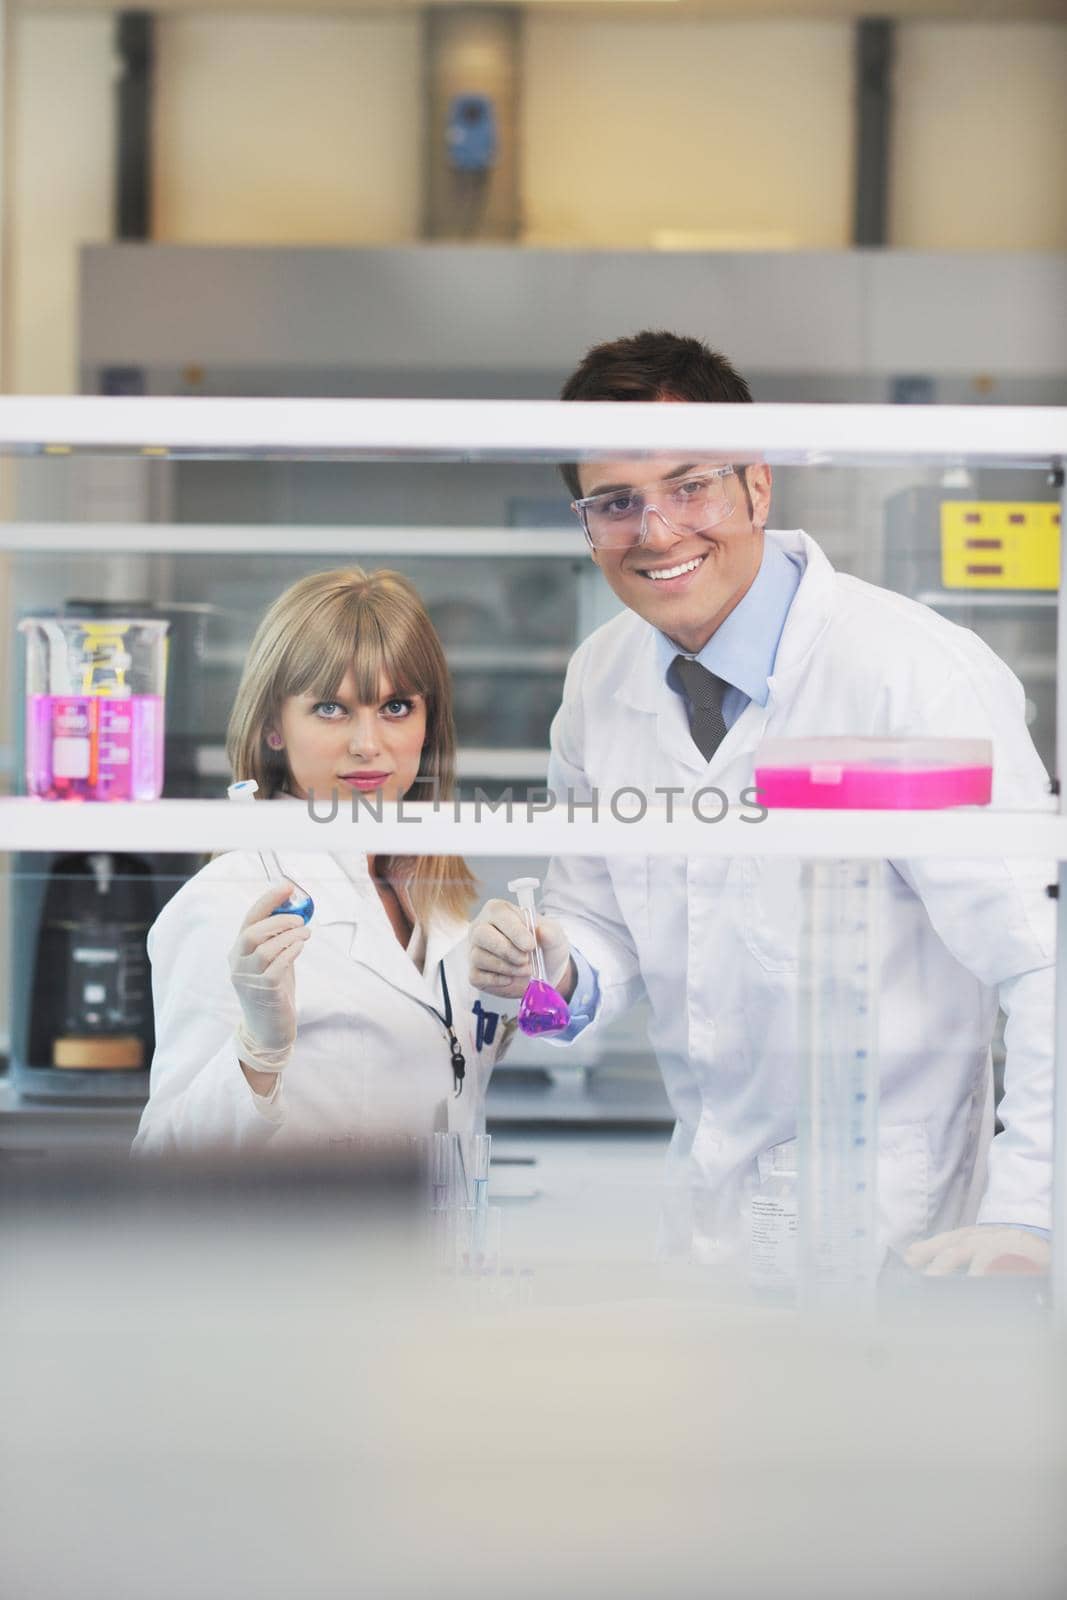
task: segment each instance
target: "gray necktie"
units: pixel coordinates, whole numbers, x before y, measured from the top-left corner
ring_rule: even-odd
[[[705,760],[709,760],[725,736],[727,729],[722,710],[722,700],[728,685],[695,660],[679,655],[673,661],[672,668],[687,697],[691,732],[694,742]]]

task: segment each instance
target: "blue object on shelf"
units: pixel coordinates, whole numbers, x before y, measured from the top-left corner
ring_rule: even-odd
[[[486,172],[494,165],[497,154],[497,134],[495,108],[491,99],[488,95],[464,93],[453,97],[450,104],[446,137],[450,164],[455,170],[471,172]]]

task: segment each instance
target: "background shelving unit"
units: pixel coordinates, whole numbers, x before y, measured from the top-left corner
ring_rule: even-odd
[[[0,447],[18,455],[62,459],[87,451],[151,462],[235,459],[389,463],[395,471],[414,461],[541,462],[662,452],[693,459],[761,460],[816,470],[859,465],[1045,470],[1061,474],[1067,451],[1067,411],[1051,407],[720,406],[566,405],[550,402],[32,398],[0,398]],[[569,825],[556,815],[512,822],[469,812],[425,818],[417,833],[393,820],[374,825],[374,847],[458,852],[489,858],[565,851],[705,854],[1035,857],[1059,862],[1060,954],[1057,971],[1057,1217],[1067,1208],[1067,806],[1062,791],[1058,810],[1013,815],[778,815],[755,830],[732,818],[716,829],[687,819]],[[141,560],[197,552],[215,557],[315,555],[511,559],[584,560],[580,538],[560,528],[417,527],[398,535],[396,527],[171,523],[118,519],[103,528],[52,520],[0,528],[0,548],[17,554],[112,555]],[[319,848],[345,824],[332,824],[328,835],[296,807],[255,808],[238,819],[224,803],[210,800],[166,801],[143,807],[44,807],[28,801],[0,800],[0,843],[24,851],[129,847],[176,852],[253,842]],[[534,751],[527,746],[503,752],[472,745],[463,755],[470,776],[533,781]],[[1049,615],[1055,596],[965,595],[929,591],[920,597],[944,611],[998,607]],[[1063,687],[1066,623],[1061,609],[1057,618],[1056,767],[1062,774],[1067,746],[1067,695]],[[456,641],[458,668],[500,672],[510,665],[494,646]],[[525,664],[530,675],[552,675],[566,663],[564,646],[535,643]],[[1056,1303],[1067,1305],[1067,1227],[1059,1227],[1056,1244]],[[212,777],[219,764],[217,743],[202,758]]]

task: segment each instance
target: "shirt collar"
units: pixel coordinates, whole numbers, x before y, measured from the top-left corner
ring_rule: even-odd
[[[719,627],[695,659],[708,670],[761,706],[768,702],[768,685],[785,622],[802,576],[802,566],[766,535],[761,565],[748,592]],[[659,630],[655,631],[657,658],[661,673],[666,679],[673,660],[680,652],[678,646]]]

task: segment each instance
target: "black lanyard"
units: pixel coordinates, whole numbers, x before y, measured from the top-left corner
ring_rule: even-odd
[[[448,1032],[451,1050],[451,1063],[455,1084],[455,1097],[461,1095],[465,1076],[465,1058],[453,1025],[453,1013],[450,995],[446,978],[443,958],[439,964],[439,968],[444,1007],[444,1016],[431,1007]]]

